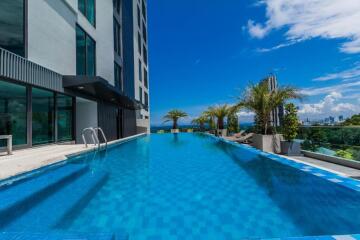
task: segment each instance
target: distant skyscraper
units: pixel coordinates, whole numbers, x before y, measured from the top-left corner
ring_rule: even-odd
[[[284,106],[282,105],[280,106],[271,112],[271,122],[272,126],[276,127],[281,126],[284,115]],[[276,91],[278,87],[277,79],[275,75],[269,75],[268,77],[261,81],[263,82],[267,82],[270,91]]]

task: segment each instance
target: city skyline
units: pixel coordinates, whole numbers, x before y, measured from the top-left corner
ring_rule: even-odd
[[[306,97],[303,102],[296,102],[301,119],[322,119],[326,117],[342,115],[346,118],[359,113],[360,83],[360,28],[350,24],[360,19],[360,5],[355,1],[333,1],[329,4],[316,1],[307,1],[307,4],[297,1],[282,0],[278,1],[239,1],[231,0],[225,4],[219,1],[208,2],[200,0],[195,3],[186,0],[181,2],[154,1],[149,7],[149,51],[157,54],[150,54],[152,87],[157,92],[151,96],[152,107],[152,125],[160,125],[165,112],[173,108],[179,108],[189,113],[190,117],[183,123],[188,122],[210,105],[229,103],[234,103],[236,99],[249,83],[257,82],[272,73],[276,74],[280,85],[291,85],[299,88]],[[240,122],[252,121],[252,113],[241,112]],[[176,89],[176,94],[171,90]]]

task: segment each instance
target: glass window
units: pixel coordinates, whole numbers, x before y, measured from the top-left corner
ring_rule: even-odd
[[[115,82],[114,80],[115,84],[115,87],[121,91],[123,90],[122,85],[123,85],[122,82],[122,71],[120,66],[116,63],[114,63],[114,68]]]
[[[87,35],[86,41],[87,49],[86,54],[86,58],[87,62],[86,66],[87,72],[86,70],[87,75],[94,76],[95,74],[95,68],[96,59],[95,41],[88,36]]]
[[[121,4],[121,0],[113,0],[114,10],[119,14],[120,14]]]
[[[54,93],[52,92],[36,88],[32,88],[32,139],[33,145],[50,143],[54,141],[54,120],[55,113],[54,115],[55,110],[54,105]]]
[[[84,15],[93,26],[95,26],[95,0],[78,0],[78,8],[80,12]]]
[[[143,28],[142,29],[144,41],[147,42],[147,32],[146,27],[144,22],[143,24]]]
[[[143,59],[146,64],[147,64],[147,50],[144,44],[143,47]]]
[[[77,71],[77,75],[89,75],[93,76],[96,75],[96,44],[94,40],[90,37],[78,26],[77,25],[76,32],[76,49]]]
[[[77,71],[77,75],[85,75],[86,73],[86,35],[84,31],[78,27],[77,26],[76,33],[76,57]]]
[[[121,42],[121,27],[117,20],[114,17],[114,50],[120,57],[121,55],[121,47],[122,49]]]
[[[0,47],[12,52],[21,56],[25,56],[24,31],[24,0],[1,0],[0,3]]]
[[[142,13],[145,20],[146,20],[147,16],[146,11],[145,0],[143,0],[142,3]]]
[[[142,42],[140,32],[138,32],[138,51],[141,56],[141,45],[142,47],[141,42]]]
[[[2,81],[0,81],[0,135],[13,135],[13,145],[22,145],[27,143],[27,100],[26,87]]]
[[[147,89],[148,87],[148,73],[146,69],[144,67],[144,84]]]
[[[58,94],[57,97],[57,113],[58,141],[69,141],[73,140],[73,98],[69,96]]]
[[[142,64],[140,59],[139,58],[138,71],[139,77],[139,81],[142,82]]]
[[[139,87],[139,100],[142,104],[143,102],[143,98],[142,87]]]
[[[137,6],[137,15],[138,27],[141,28],[141,15],[139,6]]]
[[[145,104],[147,107],[148,105],[148,93],[144,92]]]

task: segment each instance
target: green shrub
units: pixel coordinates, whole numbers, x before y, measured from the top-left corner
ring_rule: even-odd
[[[338,150],[335,155],[338,157],[349,159],[353,159],[353,155],[352,152],[351,152],[347,150]]]
[[[283,133],[285,140],[290,141],[291,141],[296,138],[297,135],[299,130],[299,120],[297,114],[297,110],[294,104],[292,103],[290,103],[285,105],[285,115],[283,121]]]

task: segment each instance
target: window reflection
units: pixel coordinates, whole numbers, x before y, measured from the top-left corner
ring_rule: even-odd
[[[1,0],[0,3],[0,47],[1,47],[21,56],[25,56],[24,35],[24,0]]]
[[[57,115],[58,137],[58,141],[68,141],[73,140],[73,101],[72,97],[64,95],[58,94],[57,99]]]
[[[55,111],[54,104],[54,93],[49,91],[43,90],[36,88],[32,88],[32,137],[33,145],[49,143],[54,142],[54,109]]]
[[[13,135],[13,145],[21,145],[26,144],[27,134],[27,122],[26,91],[26,87],[2,81],[0,81],[0,135]]]

